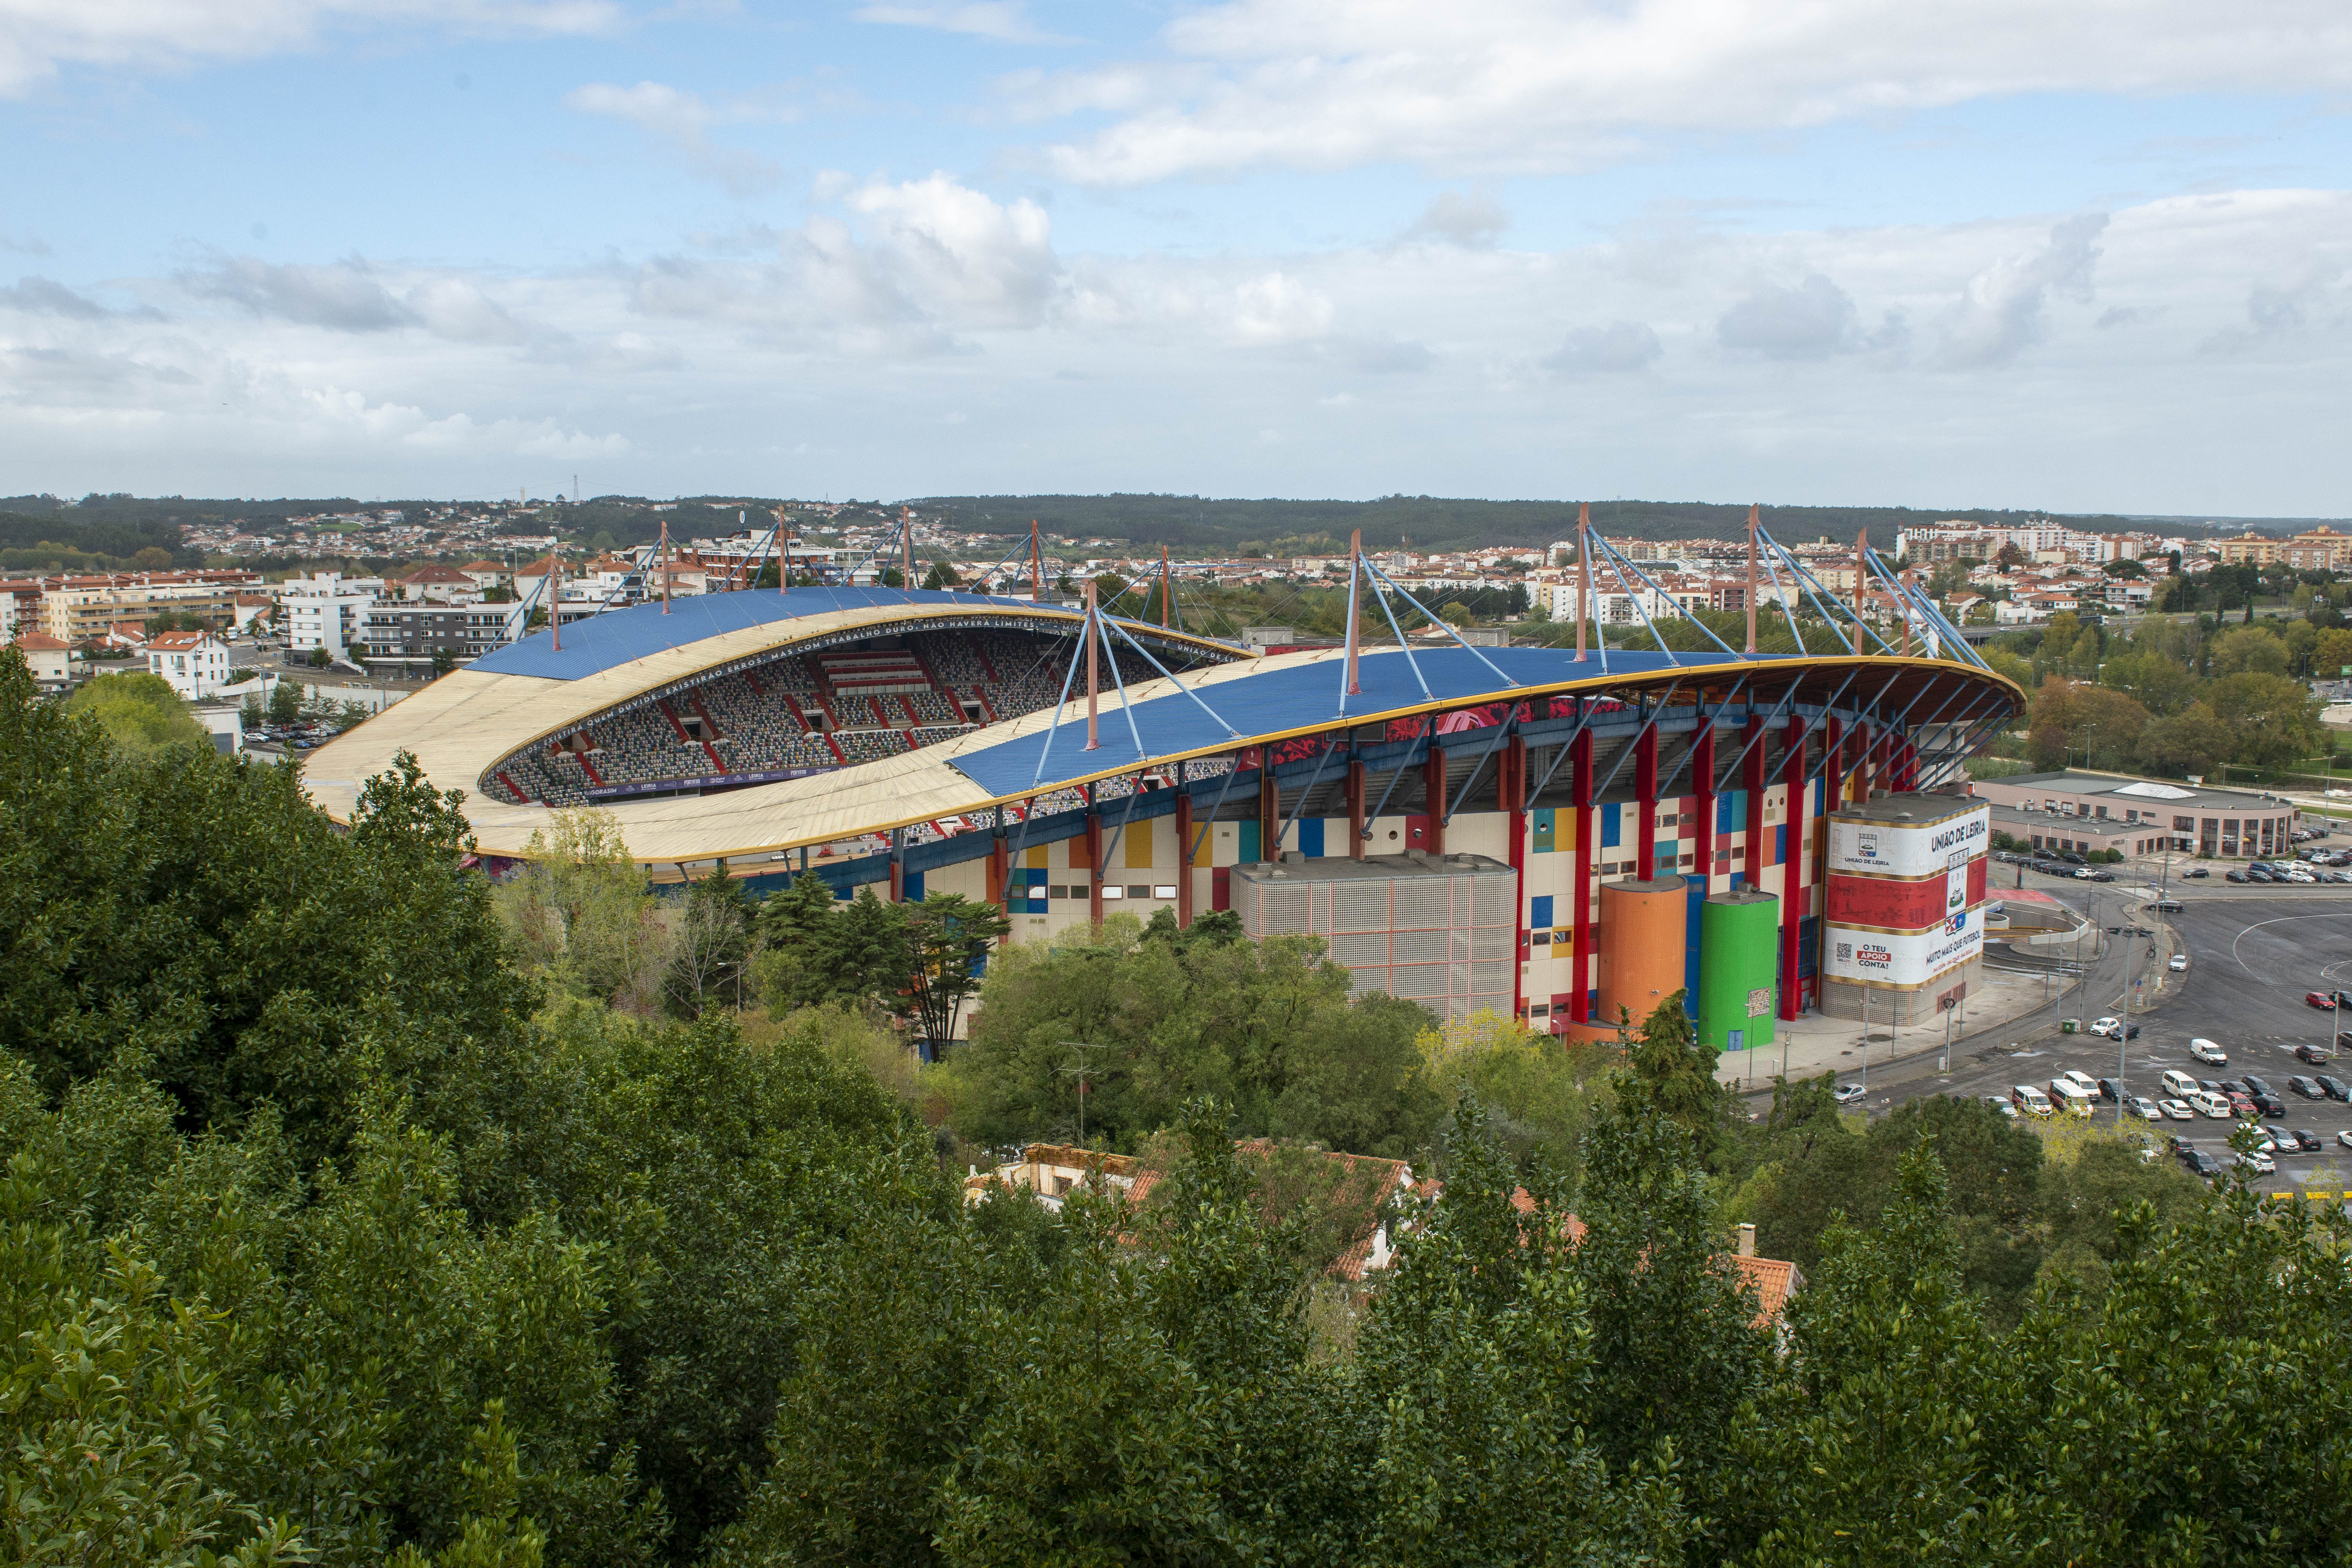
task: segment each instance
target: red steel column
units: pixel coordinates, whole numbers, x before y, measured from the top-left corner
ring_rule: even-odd
[[[1572,967],[1570,998],[1570,1019],[1577,1023],[1588,1022],[1593,936],[1591,920],[1594,816],[1592,806],[1592,737],[1589,730],[1578,735],[1571,751],[1576,841],[1574,860]]]
[[[1803,911],[1803,828],[1805,820],[1806,727],[1802,718],[1790,717],[1785,742],[1782,780],[1787,795],[1783,814],[1788,852],[1782,857],[1780,1018],[1791,1021],[1799,1016],[1801,921]]]
[[[1655,828],[1657,778],[1657,725],[1654,722],[1643,731],[1635,742],[1635,781],[1640,814],[1636,840],[1636,878],[1646,881],[1655,874]]]
[[[1259,803],[1261,861],[1267,863],[1278,862],[1280,856],[1278,840],[1281,828],[1272,748],[1259,748],[1260,776],[1259,784]]]
[[[1175,808],[1177,918],[1180,927],[1189,927],[1193,918],[1193,886],[1192,847],[1194,832],[1192,795],[1181,787]]]
[[[1700,729],[1694,739],[1691,767],[1698,821],[1695,852],[1695,869],[1705,880],[1705,884],[1711,891],[1717,830],[1717,795],[1715,785],[1716,751],[1714,720],[1702,717]]]
[[[1853,734],[1857,763],[1854,784],[1854,799],[1865,802],[1869,799],[1874,770],[1873,764],[1877,738],[1867,722],[1856,722]]]
[[[1747,747],[1742,784],[1747,795],[1744,876],[1747,886],[1761,890],[1762,851],[1766,781],[1766,762],[1763,738],[1764,720],[1752,716],[1745,729],[1742,743]]]
[[[1510,866],[1514,876],[1514,935],[1512,946],[1514,1017],[1524,1020],[1527,1007],[1521,956],[1528,952],[1525,883],[1528,829],[1526,791],[1526,745],[1523,735],[1514,734],[1501,760],[1497,786],[1497,809],[1507,814]]]
[[[1092,923],[1098,926],[1103,918],[1103,853],[1104,846],[1103,819],[1096,802],[1094,786],[1088,785],[1086,790],[1088,810],[1085,820],[1084,839],[1088,867],[1089,917]]]
[[[1433,743],[1430,746],[1424,763],[1424,795],[1428,826],[1426,848],[1432,855],[1443,855],[1444,851],[1444,816],[1447,805],[1446,754],[1444,749]]]
[[[1842,807],[1850,770],[1843,721],[1835,717],[1824,718],[1822,728],[1822,743],[1825,764],[1822,773],[1824,806],[1827,811],[1834,811]]]
[[[1360,758],[1349,762],[1346,783],[1349,820],[1349,849],[1350,858],[1360,860],[1365,858],[1366,767]]]

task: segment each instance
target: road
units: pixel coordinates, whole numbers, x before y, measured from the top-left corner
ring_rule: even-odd
[[[2004,1095],[2019,1082],[2041,1086],[2070,1068],[2097,1078],[2121,1078],[2127,1093],[2159,1098],[2159,1074],[2169,1067],[2200,1079],[2262,1075],[2286,1103],[2286,1114],[2265,1121],[2317,1134],[2326,1149],[2280,1159],[2278,1174],[2261,1179],[2269,1191],[2294,1184],[2337,1191],[2352,1187],[2352,1150],[2336,1143],[2337,1131],[2352,1128],[2352,1105],[2302,1100],[2286,1088],[2289,1077],[2320,1070],[2351,1081],[2352,1055],[2327,1068],[2313,1068],[2293,1056],[2296,1045],[2330,1045],[2336,1015],[2308,1006],[2305,992],[2352,986],[2352,887],[2233,887],[2216,876],[2206,881],[2173,879],[2169,892],[2184,908],[2168,918],[2153,912],[2144,883],[2085,884],[2025,872],[2023,881],[2091,916],[2103,927],[2121,927],[2082,978],[2053,973],[2051,1009],[1957,1040],[1948,1075],[1932,1055],[1870,1071],[1868,1110],[1879,1115],[1902,1100],[1923,1094]],[[2130,1016],[2143,1032],[2126,1046],[2097,1036],[2059,1034],[2056,1018],[2121,1016],[2127,961],[2136,994]],[[2180,1132],[2226,1163],[2231,1122],[2202,1119],[2140,1124],[2162,1137]],[[2189,953],[2187,973],[2167,973],[2164,993],[2145,1009],[2137,998],[2172,950]],[[2191,1037],[2219,1041],[2231,1058],[2224,1068],[2198,1063],[2187,1054]],[[1999,866],[1996,883],[2015,883],[2015,868]],[[2147,939],[2127,935],[2135,924],[2156,933]]]

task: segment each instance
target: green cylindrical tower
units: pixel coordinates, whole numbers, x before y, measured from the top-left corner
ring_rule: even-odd
[[[1696,1016],[1699,1043],[1717,1052],[1759,1048],[1773,1042],[1779,932],[1779,899],[1753,889],[1711,894],[1701,904],[1699,974]]]

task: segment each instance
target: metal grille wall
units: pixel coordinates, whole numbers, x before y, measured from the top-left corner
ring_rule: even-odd
[[[1279,865],[1246,864],[1233,868],[1233,905],[1251,938],[1307,933],[1325,938],[1331,958],[1350,972],[1352,994],[1378,991],[1423,1004],[1443,1019],[1464,1019],[1483,1007],[1507,1017],[1512,1009],[1516,880],[1508,867],[1483,857],[1416,855],[1351,859],[1288,859]]]

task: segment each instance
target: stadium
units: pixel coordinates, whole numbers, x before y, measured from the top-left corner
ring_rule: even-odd
[[[1852,643],[1802,655],[1656,649],[1357,646],[1253,657],[1229,643],[1074,606],[995,595],[846,586],[748,590],[614,610],[507,646],[436,681],[312,754],[305,783],[321,809],[347,823],[363,782],[410,751],[436,786],[459,788],[485,858],[525,858],[557,809],[603,807],[658,883],[727,870],[762,890],[814,870],[845,898],[864,884],[894,900],[950,890],[1003,904],[1021,942],[1114,913],[1234,911],[1250,935],[1315,932],[1355,980],[1457,1018],[1486,1008],[1562,1035],[1609,1032],[1680,987],[1717,1047],[1769,1044],[1774,1021],[1810,1008],[1908,1016],[1951,1005],[1973,977],[1984,921],[1983,814],[1964,797],[1936,794],[1980,737],[2022,710],[2023,693],[1978,660],[1930,605],[1889,577],[1901,645],[1850,610]],[[1872,849],[1832,844],[1837,825],[1860,825]]]

